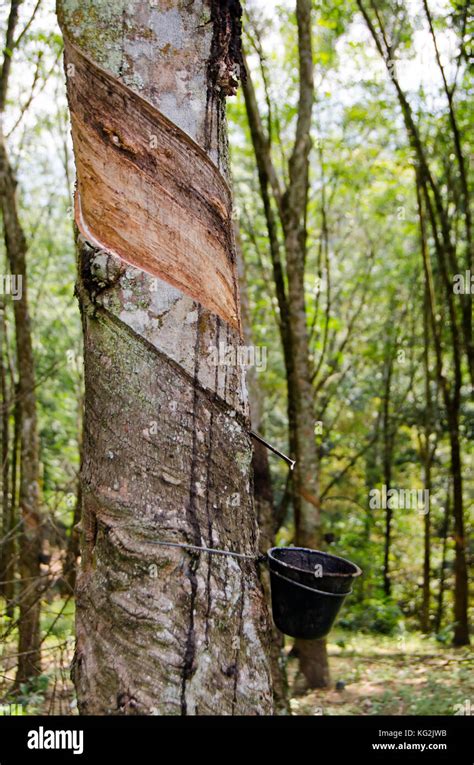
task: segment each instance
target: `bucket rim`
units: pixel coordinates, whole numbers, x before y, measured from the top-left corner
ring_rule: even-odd
[[[310,592],[311,593],[319,595],[332,597],[337,598],[345,598],[353,593],[353,590],[351,589],[346,592],[340,593],[334,593],[317,589],[306,585],[296,581],[292,579],[287,578],[277,571],[271,571],[269,576],[276,576],[281,579],[290,584],[301,588]]]
[[[283,550],[287,549],[292,550],[305,552],[316,553],[326,558],[338,561],[341,561],[351,566],[356,570],[352,573],[336,572],[330,572],[324,573],[323,577],[348,578],[354,578],[362,575],[362,570],[358,565],[351,561],[340,556],[310,548],[291,546],[281,546],[283,547],[274,546],[267,551],[267,555],[269,559],[274,561],[278,564],[288,569],[299,571],[303,573],[309,573],[308,571],[297,566],[286,563],[273,555],[274,551]]]

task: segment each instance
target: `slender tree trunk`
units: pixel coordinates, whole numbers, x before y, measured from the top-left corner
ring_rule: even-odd
[[[5,356],[5,350],[7,345],[5,312],[6,308],[4,300],[0,304],[0,385],[1,397],[0,401],[1,415],[1,458],[2,494],[2,534],[3,538],[0,542],[0,594],[6,595],[7,582],[9,578],[9,571],[12,562],[9,555],[8,542],[11,533],[10,518],[10,500],[9,491],[10,469],[9,449],[10,433],[10,420],[9,416],[10,404],[10,398],[8,389]]]
[[[41,528],[39,510],[39,448],[37,426],[35,384],[35,369],[28,302],[26,262],[27,245],[18,214],[16,198],[16,184],[9,161],[3,135],[0,135],[0,200],[3,218],[5,242],[11,273],[21,280],[22,297],[13,301],[18,371],[18,394],[21,408],[20,439],[21,446],[20,459],[20,484],[19,501],[22,524],[20,543],[19,571],[21,580],[19,626],[19,657],[15,685],[21,684],[41,672],[40,652],[40,617],[41,585],[40,574]]]
[[[425,341],[423,354],[424,362],[425,388],[425,413],[424,442],[422,450],[424,489],[431,498],[431,470],[434,453],[431,441],[433,419],[432,414],[432,401],[430,383],[430,338],[429,315],[429,300],[427,284],[425,287],[425,293],[423,315],[423,324]],[[428,508],[424,516],[424,543],[423,566],[423,581],[421,619],[421,629],[423,633],[428,634],[431,628],[430,620],[431,590],[431,503],[429,498]]]
[[[451,489],[449,481],[448,483],[446,494],[446,505],[444,515],[442,531],[442,554],[439,577],[439,586],[435,626],[435,631],[439,633],[442,626],[444,606],[445,577],[449,527],[451,512]]]
[[[382,425],[383,433],[383,479],[388,497],[392,481],[393,437],[390,409],[391,405],[391,386],[393,371],[393,348],[391,342],[387,343],[387,351],[388,355],[385,361],[385,389],[384,393]],[[391,592],[390,560],[391,544],[391,535],[393,512],[390,501],[387,498],[387,506],[385,512],[384,560],[383,567],[383,587],[386,597],[390,596]]]
[[[307,247],[306,223],[309,181],[309,156],[311,145],[310,130],[314,94],[311,31],[311,4],[305,1],[297,3],[297,16],[299,45],[300,97],[299,110],[294,151],[289,163],[290,182],[282,203],[282,219],[288,283],[288,321],[293,359],[288,378],[288,401],[290,440],[290,450],[296,463],[292,478],[292,491],[295,519],[295,540],[297,545],[312,548],[319,548],[322,542],[319,491],[319,470],[318,447],[315,436],[315,410],[308,326],[306,311],[304,278]],[[296,639],[295,648],[299,658],[300,668],[309,688],[326,687],[329,683],[329,669],[325,640],[302,641]]]
[[[461,456],[459,438],[459,421],[458,412],[452,410],[448,415],[448,425],[450,432],[451,458],[451,469],[453,489],[453,506],[455,557],[454,618],[455,624],[453,642],[455,646],[469,645],[468,604],[468,582],[466,558],[463,510],[463,488]]]
[[[423,633],[427,634],[431,631],[430,618],[431,586],[431,529],[430,508],[424,515],[424,539],[423,572],[422,602],[421,617],[421,629]],[[431,460],[425,456],[424,475],[424,490],[431,493]]]
[[[15,392],[14,419],[13,438],[11,454],[11,466],[10,499],[8,511],[8,526],[11,532],[4,546],[5,558],[8,562],[5,573],[6,584],[5,588],[6,614],[9,618],[13,618],[14,614],[16,584],[15,579],[18,557],[18,534],[14,532],[18,519],[18,503],[19,499],[18,484],[18,464],[21,460],[20,449],[21,414],[21,404],[18,392],[18,386],[15,382],[12,370],[11,379],[11,385]]]
[[[431,554],[431,528],[430,509],[424,515],[424,540],[423,573],[422,603],[421,618],[421,629],[423,633],[427,634],[431,631],[430,624],[431,578],[430,568]],[[425,491],[431,492],[431,466],[429,461],[426,460],[424,468],[424,487]]]
[[[77,583],[77,645],[73,672],[81,712],[104,714],[269,714],[273,708],[268,653],[269,625],[256,562],[258,543],[250,474],[251,450],[247,400],[240,365],[221,363],[214,354],[222,342],[235,353],[241,341],[226,150],[225,95],[234,91],[239,67],[240,3],[173,0],[165,4],[107,0],[92,12],[88,2],[61,1],[58,12],[66,43],[66,67],[78,180],[76,219],[80,228],[78,291],[84,324],[85,386],[84,454],[82,476],[82,561]],[[229,550],[248,555],[247,559],[157,545],[158,541]]]
[[[0,590],[3,594],[6,603],[5,614],[12,619],[14,612],[14,580],[16,568],[16,546],[15,535],[16,501],[16,468],[18,444],[19,416],[19,402],[16,398],[16,389],[13,371],[10,366],[9,341],[7,331],[6,306],[4,302],[0,309],[0,385],[2,393],[1,403],[2,413],[2,538],[0,545]],[[14,421],[13,440],[11,443],[10,434],[11,425],[10,418],[12,407],[14,411]],[[8,384],[9,371],[11,372],[10,380]]]
[[[289,380],[289,385],[294,386],[289,400],[294,401],[295,416],[290,429],[291,454],[296,461],[293,478],[292,493],[295,515],[295,541],[298,546],[320,549],[322,543],[319,502],[319,463],[314,428],[314,399],[308,377],[308,356],[300,352],[295,360],[295,377],[298,381]],[[330,684],[330,674],[326,640],[308,640],[296,639],[295,644],[295,653],[298,657],[300,671],[308,688],[324,688]],[[303,335],[293,344],[297,347],[306,345]],[[300,324],[298,332],[303,332],[303,325],[298,319],[295,323]],[[297,386],[304,389],[294,393]],[[303,687],[299,682],[299,689]]]

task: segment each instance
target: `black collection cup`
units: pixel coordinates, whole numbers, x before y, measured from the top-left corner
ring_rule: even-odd
[[[320,639],[328,634],[347,595],[352,592],[352,582],[363,572],[357,565],[345,559],[323,552],[305,548],[293,547],[274,547],[267,552],[270,574],[273,618],[279,630],[285,634],[299,639]]]

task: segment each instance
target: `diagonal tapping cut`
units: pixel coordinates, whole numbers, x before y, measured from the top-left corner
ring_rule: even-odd
[[[232,238],[232,196],[226,181],[205,152],[186,134],[147,101],[113,77],[66,39],[65,44],[66,71],[74,78],[74,87],[68,89],[77,175],[75,210],[76,223],[83,236],[95,246],[119,256],[123,261],[166,281],[190,296],[235,328],[240,329],[239,308],[235,266],[235,250]],[[122,190],[125,185],[127,189],[126,199]]]

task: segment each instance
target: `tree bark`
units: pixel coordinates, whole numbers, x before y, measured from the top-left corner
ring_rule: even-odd
[[[226,150],[225,95],[235,89],[239,65],[240,11],[239,2],[102,2],[99,8],[85,1],[61,0],[58,14],[66,42],[66,66],[78,179],[79,275],[77,288],[83,317],[85,368],[84,458],[82,474],[82,561],[77,583],[77,643],[73,673],[82,714],[270,714],[273,708],[268,655],[269,625],[255,557],[258,553],[257,529],[252,497],[248,407],[241,366],[215,363],[209,352],[223,342],[235,352],[241,342]],[[156,545],[160,541],[231,550],[251,557],[246,559]],[[93,170],[98,185],[89,183]]]

